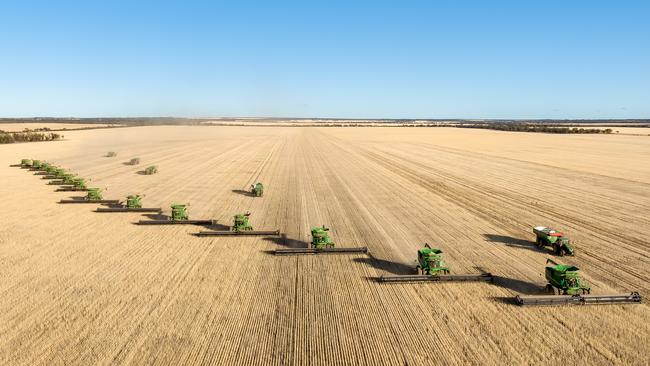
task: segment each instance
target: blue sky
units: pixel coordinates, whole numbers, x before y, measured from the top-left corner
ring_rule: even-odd
[[[0,117],[57,116],[250,116],[372,118],[650,118],[650,2],[640,1],[238,1],[0,1]]]

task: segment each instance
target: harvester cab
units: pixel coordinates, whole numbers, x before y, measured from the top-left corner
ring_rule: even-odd
[[[331,241],[328,233],[330,228],[326,228],[324,225],[321,227],[315,227],[311,229],[312,240],[311,245],[312,248],[322,249],[325,248],[335,248],[335,243]]]
[[[86,200],[89,201],[98,201],[103,199],[101,189],[97,188],[88,188],[87,191]]]
[[[250,213],[247,213],[243,214],[238,214],[234,216],[234,223],[232,227],[232,231],[238,232],[245,231],[252,231],[253,229],[252,225],[250,224],[249,219]]]
[[[127,197],[126,204],[126,208],[142,208],[141,197],[140,195],[130,195],[128,196]]]
[[[424,248],[418,250],[418,265],[415,267],[419,275],[425,274],[428,275],[436,275],[441,273],[445,274],[449,274],[450,270],[446,265],[442,257],[442,250],[435,248],[431,248],[426,242]]]
[[[548,258],[547,263],[551,263],[545,269],[545,277],[549,283],[546,286],[547,292],[551,294],[568,295],[589,294],[591,289],[589,285],[580,276],[579,268],[571,265],[559,264]]]
[[[533,231],[536,235],[536,245],[539,247],[549,246],[553,248],[553,252],[557,255],[561,256],[566,255],[574,256],[574,250],[570,243],[570,240],[560,231],[547,227],[541,226],[533,227]]]
[[[174,221],[188,220],[189,218],[187,211],[187,206],[189,206],[189,204],[183,204],[173,203],[171,206],[171,220]]]
[[[251,186],[251,193],[255,195],[257,197],[261,197],[263,194],[264,188],[262,183],[259,182]]]

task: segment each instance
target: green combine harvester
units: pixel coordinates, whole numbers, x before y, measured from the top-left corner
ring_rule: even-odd
[[[293,255],[316,254],[345,254],[368,253],[368,247],[336,247],[334,242],[331,239],[329,235],[329,228],[327,228],[323,225],[322,227],[315,227],[311,228],[311,232],[312,240],[309,248],[298,248],[276,249],[273,254],[280,255]]]
[[[33,166],[33,160],[31,159],[21,159],[20,167],[23,168],[32,168]]]
[[[51,181],[47,184],[52,185],[72,185],[75,177],[73,174],[69,173],[64,173],[64,174],[60,176],[60,180],[56,181]]]
[[[145,169],[144,172],[145,175],[152,175],[157,173],[158,171],[158,170],[157,166],[153,165],[155,166],[150,166]]]
[[[113,205],[107,208],[97,208],[95,212],[103,213],[122,212],[151,212],[158,213],[162,212],[162,208],[150,208],[142,207],[142,197],[139,195],[128,195],[126,202],[121,202],[117,205]]]
[[[42,167],[42,162],[39,160],[33,160],[32,163],[31,170],[40,170]]]
[[[533,227],[533,231],[536,235],[536,245],[539,247],[544,247],[548,246],[552,247],[555,254],[561,256],[567,255],[574,256],[574,250],[570,243],[569,238],[565,237],[563,233],[551,228],[541,226]]]
[[[638,292],[634,292],[627,294],[599,295],[589,295],[592,289],[587,282],[581,277],[579,268],[571,265],[559,264],[548,258],[545,270],[545,276],[548,283],[545,288],[548,295],[516,295],[515,302],[519,305],[548,305],[587,304],[605,304],[628,303],[639,303],[643,300]]]
[[[254,196],[258,197],[262,197],[263,195],[264,187],[262,183],[259,182],[251,186],[251,192]]]
[[[136,157],[131,159],[130,158],[129,165],[136,165],[140,164],[140,159],[139,157]]]
[[[71,180],[71,185],[57,189],[56,191],[62,192],[73,191],[87,191],[88,189],[85,181],[83,178],[75,177]]]
[[[451,275],[448,267],[442,257],[443,252],[439,249],[430,247],[427,243],[423,248],[419,249],[417,253],[418,259],[418,263],[416,266],[417,275],[401,275],[381,276],[378,281],[391,283],[402,282],[428,282],[433,281],[437,282],[442,281],[448,282],[452,281],[457,282],[493,282],[493,277],[491,273],[475,274],[457,274]]]
[[[46,175],[41,179],[47,179],[51,180],[56,179],[61,179],[66,173],[67,175],[66,169],[56,167],[52,169],[51,170],[48,175]]]
[[[195,234],[197,236],[258,236],[256,235],[275,236],[280,235],[280,230],[264,231],[255,231],[249,221],[250,213],[244,214],[238,214],[234,216],[233,225],[229,231],[202,231]]]
[[[119,204],[119,200],[107,200],[103,199],[102,193],[101,189],[97,188],[88,188],[86,197],[79,199],[62,200],[58,202],[62,204],[85,203],[111,204]]]
[[[171,206],[171,216],[164,219],[158,220],[141,220],[136,223],[142,225],[210,225],[214,225],[216,221],[212,220],[189,220],[189,216],[187,210],[189,204],[185,204],[173,203]]]

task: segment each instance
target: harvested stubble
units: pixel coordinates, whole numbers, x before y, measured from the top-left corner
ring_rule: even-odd
[[[554,136],[451,129],[352,129],[201,127],[147,127],[149,133],[110,139],[124,152],[137,148],[139,155],[165,165],[165,173],[141,178],[107,160],[87,158],[101,155],[101,142],[118,134],[117,130],[71,132],[61,144],[7,145],[0,156],[0,192],[6,199],[2,213],[0,287],[0,360],[7,364],[297,364],[434,364],[444,360],[452,364],[558,364],[569,358],[583,364],[648,364],[650,351],[650,309],[645,305],[523,309],[498,300],[518,292],[533,292],[544,285],[543,266],[547,253],[535,249],[530,227],[542,221],[570,232],[579,254],[571,261],[584,270],[596,293],[634,289],[650,293],[648,193],[650,168],[642,159],[650,153],[650,139],[634,136]],[[29,174],[7,166],[25,156],[46,156],[52,163],[70,168],[120,197],[137,192],[147,194],[147,204],[167,208],[170,201],[192,201],[190,217],[213,217],[229,225],[233,212],[252,211],[256,227],[279,227],[292,245],[307,244],[311,225],[328,225],[338,246],[368,246],[373,256],[274,257],[266,252],[282,246],[263,238],[194,238],[191,226],[147,227],[132,225],[141,215],[97,215],[86,207],[53,204],[61,197]],[[381,285],[367,279],[384,274],[401,273],[414,266],[415,252],[425,240],[443,249],[453,272],[474,273],[480,266],[497,276],[497,285],[465,283],[409,284]],[[261,180],[273,187],[260,201],[230,190]]]

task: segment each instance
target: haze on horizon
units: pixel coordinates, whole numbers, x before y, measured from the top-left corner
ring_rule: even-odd
[[[0,4],[0,117],[95,117],[148,116],[215,117],[226,116],[352,118],[650,118],[650,3],[642,1],[554,1],[536,2],[504,1],[367,1],[269,1],[183,1],[66,1],[27,1],[5,1]]]

